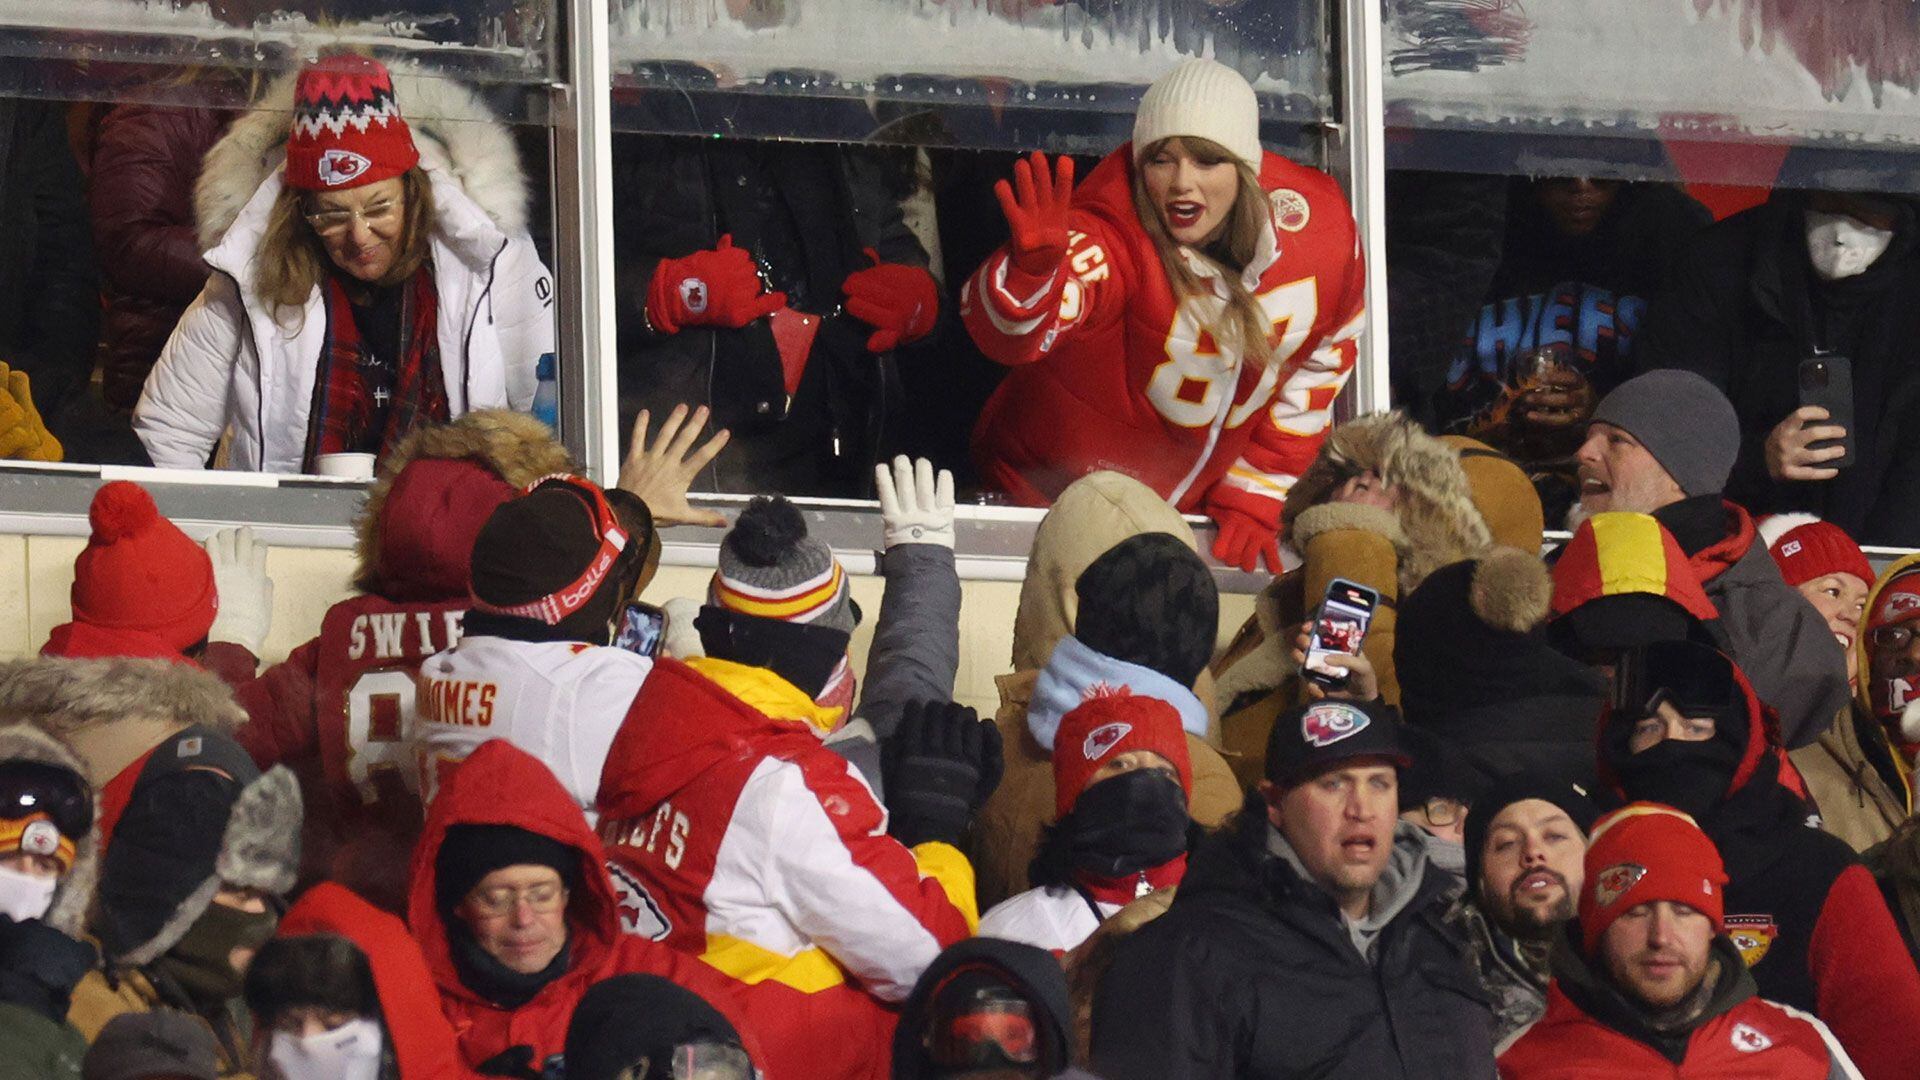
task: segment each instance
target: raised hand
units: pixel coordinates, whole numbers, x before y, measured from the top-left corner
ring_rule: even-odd
[[[884,547],[887,551],[901,544],[933,544],[952,549],[955,543],[955,501],[953,474],[944,469],[935,472],[932,462],[924,457],[913,462],[903,455],[896,457],[891,466],[883,463],[876,466],[876,490],[881,507],[884,532]]]
[[[723,235],[716,248],[675,259],[664,259],[656,268],[649,285],[645,311],[649,324],[659,333],[672,334],[687,326],[718,326],[738,329],[787,305],[784,292],[766,292],[750,251],[733,246],[731,234]]]
[[[1045,154],[1035,150],[1029,158],[1015,162],[1012,184],[1003,179],[996,183],[995,192],[1011,230],[1012,261],[1023,273],[1038,278],[1051,277],[1065,259],[1069,244],[1068,220],[1074,181],[1074,161],[1061,155],[1050,170]]]
[[[851,274],[843,282],[847,312],[875,328],[866,345],[868,352],[882,353],[922,338],[933,329],[939,310],[938,287],[930,274],[920,267],[884,262],[874,248],[868,247],[864,253],[875,264]]]
[[[695,444],[710,415],[706,405],[694,409],[689,423],[687,406],[682,404],[675,407],[650,446],[647,441],[650,416],[647,410],[640,411],[634,426],[629,452],[621,467],[617,487],[642,499],[647,505],[657,527],[687,524],[724,528],[727,519],[716,511],[692,507],[686,495],[699,472],[716,457],[730,439],[730,432],[722,428],[695,450]]]

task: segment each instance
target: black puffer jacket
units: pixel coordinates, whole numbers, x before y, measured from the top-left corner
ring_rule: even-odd
[[[83,179],[69,145],[62,110],[53,103],[0,98],[0,237],[6,237],[7,257],[0,260],[0,359],[29,374],[35,403],[42,416],[57,427],[56,416],[68,398],[83,391],[92,369],[99,318],[99,303]]]
[[[883,161],[875,150],[807,143],[621,135],[613,142],[615,201],[621,431],[643,407],[658,421],[677,403],[708,404],[734,438],[696,486],[703,490],[868,497],[874,464],[890,446],[887,417],[898,410],[899,385],[892,354],[874,355],[864,348],[872,328],[839,310],[845,278],[871,264],[862,249],[875,248],[883,261],[925,267],[928,259],[906,224],[884,177]],[[786,401],[778,350],[767,318],[738,329],[691,327],[667,338],[650,333],[643,318],[648,285],[659,262],[713,248],[725,234],[760,260],[774,289],[784,291],[795,311],[825,315],[793,401]]]
[[[1698,372],[1726,391],[1738,414],[1742,434],[1741,453],[1725,494],[1758,513],[1797,510],[1815,513],[1867,544],[1920,545],[1920,361],[1920,225],[1913,203],[1905,201],[1893,245],[1863,274],[1836,283],[1820,282],[1812,272],[1804,234],[1806,192],[1778,191],[1767,203],[1728,218],[1705,231],[1676,274],[1674,287],[1651,308],[1641,347],[1642,366],[1684,368]],[[1766,469],[1764,449],[1768,434],[1799,405],[1797,367],[1817,346],[1852,360],[1855,463],[1830,482],[1774,483]]]
[[[1272,1080],[1313,1077],[1376,1080],[1470,1080],[1495,1076],[1490,1008],[1468,960],[1466,943],[1445,921],[1450,892],[1445,874],[1428,873],[1419,830],[1403,824],[1396,833],[1393,859],[1373,902],[1402,905],[1373,942],[1373,963],[1361,956],[1331,895],[1302,877],[1268,846],[1273,832],[1256,797],[1234,823],[1202,845],[1169,911],[1117,945],[1112,965],[1096,993],[1093,1018],[1093,1069],[1108,1080]]]

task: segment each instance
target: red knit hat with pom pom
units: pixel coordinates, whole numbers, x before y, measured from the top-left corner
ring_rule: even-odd
[[[1056,733],[1052,760],[1056,794],[1056,816],[1063,818],[1070,812],[1096,772],[1115,757],[1136,750],[1151,751],[1166,759],[1176,769],[1182,789],[1191,798],[1193,783],[1187,739],[1178,710],[1166,701],[1130,692],[1123,688],[1116,692],[1095,692],[1064,716]]]
[[[211,562],[206,552],[159,512],[150,494],[137,484],[113,480],[97,490],[88,513],[93,532],[87,546],[77,558],[71,596],[74,621],[102,629],[138,632],[158,639],[177,652],[206,638],[217,610],[217,596]]]

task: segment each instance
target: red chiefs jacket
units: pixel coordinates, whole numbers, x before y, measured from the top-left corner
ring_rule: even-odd
[[[516,1046],[531,1047],[535,1064],[561,1053],[574,1007],[592,984],[616,975],[642,972],[663,976],[700,994],[732,1019],[756,1061],[764,1061],[747,1025],[728,996],[730,988],[696,960],[637,936],[622,933],[602,848],[570,796],[538,760],[501,739],[483,744],[447,777],[434,801],[414,857],[407,919],[439,991],[440,1007],[453,1028],[464,1061],[476,1066]],[[483,1000],[460,981],[435,899],[436,860],[447,830],[455,824],[512,825],[561,842],[579,851],[581,884],[568,909],[570,968],[518,1009],[505,1009]]]
[[[460,1060],[451,1029],[438,1007],[438,995],[418,946],[399,919],[376,908],[346,888],[333,883],[322,883],[303,895],[281,921],[276,936],[289,937],[331,933],[349,939],[368,958],[390,1045],[398,1064],[398,1080],[463,1080],[476,1075]]]
[[[1257,371],[1202,328],[1220,308],[1220,299],[1177,301],[1152,242],[1138,220],[1131,199],[1132,152],[1130,143],[1111,153],[1074,192],[1068,264],[1049,281],[1023,295],[1006,246],[993,254],[961,289],[961,312],[974,340],[989,357],[1014,368],[989,401],[974,431],[973,450],[987,479],[1027,505],[1045,505],[1072,481],[1093,470],[1112,469],[1136,476],[1184,512],[1230,506],[1277,525],[1286,490],[1315,457],[1330,421],[1331,405],[1351,373],[1364,312],[1364,266],[1351,213],[1337,184],[1325,174],[1266,153],[1260,179],[1274,207],[1274,227],[1246,276],[1279,336],[1274,362]],[[1194,265],[1203,279],[1218,278],[1211,266]]]
[[[829,1080],[887,1078],[896,1006],[943,948],[970,935],[976,921],[971,866],[946,844],[925,844],[911,851],[886,834],[886,813],[850,765],[823,745],[804,720],[814,703],[769,671],[708,659],[692,667],[663,659],[648,677],[609,753],[600,785],[600,827],[637,929],[703,961],[731,982],[750,1027],[771,1056],[763,1063],[772,1080]]]
[[[1751,978],[1730,942],[1722,936],[1712,945],[1719,970],[1717,986],[1699,1018],[1684,1028],[1654,1030],[1641,1010],[1596,975],[1571,949],[1555,957],[1555,975],[1544,1016],[1511,1038],[1496,1060],[1501,1080],[1860,1080],[1860,1076],[1821,1021],[1791,1008],[1758,998]]]

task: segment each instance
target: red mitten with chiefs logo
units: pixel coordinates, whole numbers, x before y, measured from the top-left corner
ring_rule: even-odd
[[[741,327],[788,305],[784,292],[765,292],[750,251],[734,246],[730,234],[723,236],[715,249],[697,252],[681,258],[661,260],[649,284],[646,308],[647,322],[659,333],[672,334],[687,326]]]

